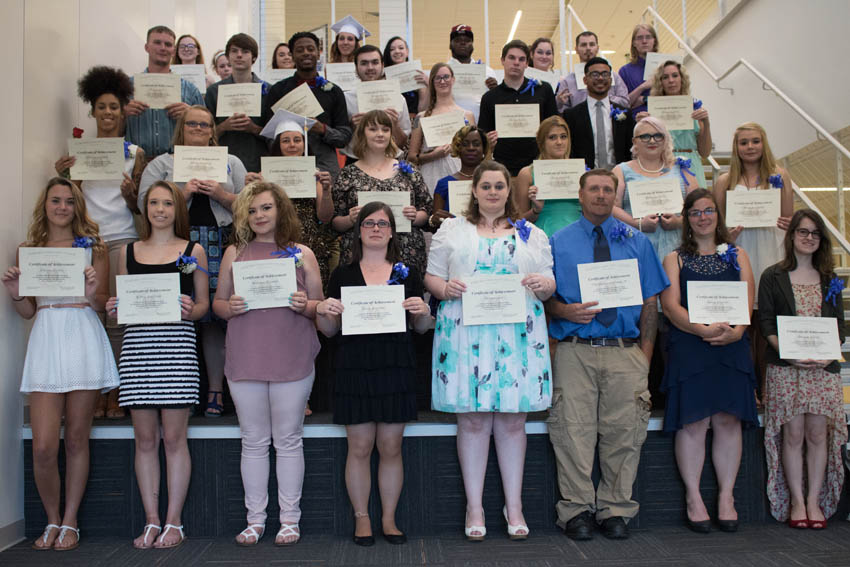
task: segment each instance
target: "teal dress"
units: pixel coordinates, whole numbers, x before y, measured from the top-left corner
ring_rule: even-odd
[[[681,229],[664,230],[659,222],[655,232],[644,233],[652,244],[660,261],[664,261],[665,256],[681,245]],[[630,181],[643,181],[657,178],[648,177],[636,172],[626,163],[619,164],[623,174],[626,186],[623,198],[623,210],[631,215],[631,206],[629,196],[628,185]],[[687,185],[682,176],[678,165],[674,164],[670,169],[665,171],[659,178],[674,176],[678,180],[684,199],[687,189]]]
[[[674,156],[686,159],[690,159],[692,164],[690,170],[696,179],[699,188],[707,188],[707,184],[702,159],[698,151],[697,139],[700,129],[699,122],[694,120],[694,125],[692,130],[670,130],[674,148]]]
[[[544,201],[544,206],[537,219],[534,224],[544,232],[549,237],[562,228],[578,220],[581,215],[581,208],[578,199],[550,199]],[[533,178],[533,165],[532,167],[532,180]]]
[[[548,335],[542,303],[536,297],[526,295],[528,318],[525,323],[463,326],[461,299],[442,301],[437,314],[432,362],[434,368],[432,390],[432,408],[438,411],[454,413],[477,412],[503,412],[508,413],[542,411],[547,409],[551,402],[551,366],[548,345]],[[519,272],[514,257],[516,242],[514,235],[494,238],[479,238],[474,274],[514,274]]]

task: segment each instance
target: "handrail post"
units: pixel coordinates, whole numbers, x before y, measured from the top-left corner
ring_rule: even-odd
[[[682,12],[682,38],[686,44],[688,42],[687,29],[687,0],[681,0]]]
[[[836,164],[836,183],[838,214],[838,229],[842,235],[846,237],[845,208],[844,189],[843,166],[843,154],[837,149],[835,150]],[[846,253],[841,255],[841,264],[845,264]]]
[[[563,76],[567,74],[567,40],[566,42],[567,33],[564,27],[567,19],[565,15],[565,5],[567,0],[561,0],[558,2],[559,6],[559,22],[561,59],[561,75]],[[572,31],[571,18],[568,23],[570,37]],[[571,58],[570,60],[570,69],[572,69]]]
[[[573,37],[572,23],[573,19],[571,13],[567,19],[568,31],[569,38]],[[570,72],[574,72],[574,61],[573,54],[569,52],[569,66]],[[567,57],[569,49],[564,48],[564,57]],[[562,4],[567,0],[563,0]]]

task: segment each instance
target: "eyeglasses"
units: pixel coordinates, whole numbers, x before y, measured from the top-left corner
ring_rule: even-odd
[[[662,142],[665,138],[664,134],[660,133],[656,133],[652,134],[645,133],[640,135],[634,136],[635,139],[638,139],[644,143],[648,143],[651,141],[658,143]]]
[[[691,218],[699,218],[703,216],[710,217],[714,216],[716,213],[716,209],[711,207],[701,210],[693,209],[688,212],[688,216]]]
[[[212,124],[207,122],[190,121],[186,121],[185,124],[186,127],[193,128],[208,129],[212,127]]]
[[[591,79],[607,79],[611,77],[611,73],[608,71],[602,72],[594,71],[587,74]]]
[[[177,47],[182,50],[192,50],[197,48],[197,45],[193,43],[185,43],[187,44],[182,44]]]
[[[377,227],[381,229],[390,228],[390,222],[385,220],[380,220],[376,221],[371,219],[367,219],[362,222],[361,225],[362,228],[371,229]]]
[[[812,231],[802,228],[797,228],[795,231],[796,234],[803,239],[807,238],[811,236],[815,240],[820,240],[822,237],[822,233],[817,230]]]
[[[437,75],[439,76],[435,76],[434,81],[436,83],[447,83],[451,81],[452,77],[452,75]]]

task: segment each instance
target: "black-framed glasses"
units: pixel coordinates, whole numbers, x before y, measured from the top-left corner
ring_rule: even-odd
[[[611,73],[608,71],[602,72],[596,71],[594,71],[587,74],[591,79],[607,79],[611,77]]]
[[[656,133],[652,134],[646,133],[645,134],[637,135],[633,138],[638,139],[644,143],[648,143],[652,141],[659,143],[665,140],[665,135],[661,133]]]
[[[436,75],[434,78],[434,82],[437,83],[446,83],[450,82],[453,77],[452,75]]]
[[[371,219],[367,219],[362,222],[361,225],[362,228],[371,229],[377,227],[381,229],[390,228],[390,222],[386,220],[380,220],[376,221]]]
[[[810,237],[811,237],[815,240],[820,240],[823,236],[821,232],[818,230],[811,231],[807,229],[803,228],[797,228],[795,231],[796,235],[804,239]]]
[[[709,207],[702,210],[693,209],[688,212],[688,216],[695,219],[703,216],[710,217],[714,216],[716,213],[716,209],[712,207]]]
[[[212,124],[207,122],[190,121],[186,121],[185,126],[192,128],[208,129],[212,127]]]

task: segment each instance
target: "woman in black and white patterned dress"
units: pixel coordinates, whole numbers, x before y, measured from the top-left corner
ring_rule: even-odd
[[[188,211],[181,192],[170,182],[156,181],[146,194],[143,209],[144,224],[140,241],[128,244],[120,253],[119,275],[178,273],[180,280],[180,301],[182,320],[174,323],[127,325],[119,365],[121,381],[120,406],[131,409],[135,439],[135,469],[146,517],[144,532],[133,542],[136,548],[164,548],[178,546],[184,539],[181,516],[190,478],[191,464],[187,440],[188,420],[192,406],[198,403],[199,373],[194,323],[206,313],[209,306],[207,266],[206,256],[201,245],[188,241],[189,229]],[[168,485],[168,509],[164,529],[160,525],[158,496],[160,483],[159,444],[161,424],[165,450]],[[118,299],[113,296],[107,304],[108,313],[117,317]]]

